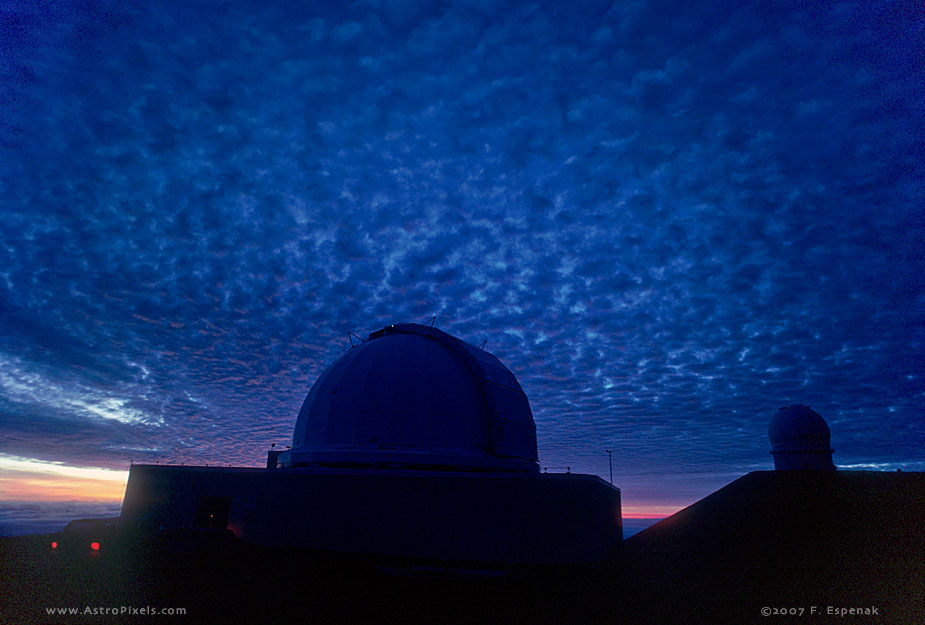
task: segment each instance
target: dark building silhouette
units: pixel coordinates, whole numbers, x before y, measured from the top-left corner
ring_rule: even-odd
[[[925,474],[901,472],[833,471],[760,471],[747,474],[692,505],[626,540],[622,566],[626,622],[676,623],[769,622],[775,613],[763,614],[762,608],[796,610],[776,615],[781,622],[833,622],[848,618],[835,609],[861,609],[853,614],[857,622],[906,624],[920,621],[925,607],[925,556],[921,547],[925,538]]]
[[[628,539],[624,544],[621,584],[626,592],[620,609],[630,622],[675,623],[708,622],[810,622],[849,618],[867,622],[904,624],[919,621],[925,607],[925,552],[919,547],[925,540],[925,473],[836,471],[831,457],[830,430],[822,417],[807,406],[794,405],[780,409],[770,422],[768,429],[776,471],[754,471]]]
[[[391,325],[374,333],[327,368],[312,386],[298,416],[291,450],[270,452],[266,469],[143,465],[132,465],[121,515],[122,524],[167,530],[228,529],[245,542],[266,546],[430,561],[500,565],[599,562],[623,540],[619,491],[594,475],[539,473],[535,426],[527,397],[511,372],[492,355],[435,328],[414,324]]]

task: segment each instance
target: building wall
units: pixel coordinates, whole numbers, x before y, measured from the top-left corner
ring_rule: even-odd
[[[595,476],[572,474],[491,474],[471,472],[436,472],[312,469],[260,469],[134,465],[131,470],[122,512],[122,522],[145,522],[166,529],[216,526],[229,528],[243,540],[265,545],[298,547],[316,550],[462,562],[525,564],[584,563],[599,560],[623,541],[619,491]]]

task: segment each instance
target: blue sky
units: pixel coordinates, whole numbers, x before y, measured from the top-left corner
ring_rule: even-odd
[[[493,352],[514,371],[530,399],[537,424],[541,464],[608,476],[606,448],[614,450],[614,477],[630,510],[678,508],[751,470],[771,468],[765,427],[780,405],[811,404],[831,425],[836,464],[844,467],[921,470],[925,445],[925,284],[923,23],[915,3],[636,3],[362,2],[339,8],[328,3],[62,2],[4,3],[0,10],[0,480],[1,498],[60,498],[41,484],[15,489],[30,469],[65,477],[70,469],[124,471],[130,461],[261,464],[269,443],[286,444],[308,387],[349,345],[345,334],[436,315],[438,327]]]

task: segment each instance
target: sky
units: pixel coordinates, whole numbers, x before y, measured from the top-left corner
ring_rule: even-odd
[[[772,468],[766,425],[781,405],[806,403],[829,421],[837,466],[856,469],[925,470],[925,158],[925,21],[916,2],[591,2],[547,3],[378,1],[273,3],[4,1],[0,7],[0,501],[119,501],[130,462],[263,465],[269,445],[289,442],[299,407],[316,376],[349,348],[348,331],[364,335],[390,323],[436,318],[436,326],[495,354],[514,372],[532,403],[542,466],[609,477],[608,448],[626,516],[665,516],[750,471]]]

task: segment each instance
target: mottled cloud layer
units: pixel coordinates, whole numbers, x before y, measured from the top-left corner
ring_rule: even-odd
[[[0,454],[122,470],[130,460],[260,464],[269,442],[286,443],[306,390],[321,370],[349,346],[345,334],[436,315],[438,326],[498,355],[518,376],[535,410],[542,464],[607,476],[607,449],[614,449],[614,475],[627,503],[688,503],[747,470],[770,467],[765,425],[779,406],[803,401],[830,421],[837,464],[916,468],[925,444],[925,345],[923,23],[911,5],[867,3],[726,3],[707,9],[675,3],[502,4],[366,1],[344,10],[325,3],[21,3],[0,10]]]

